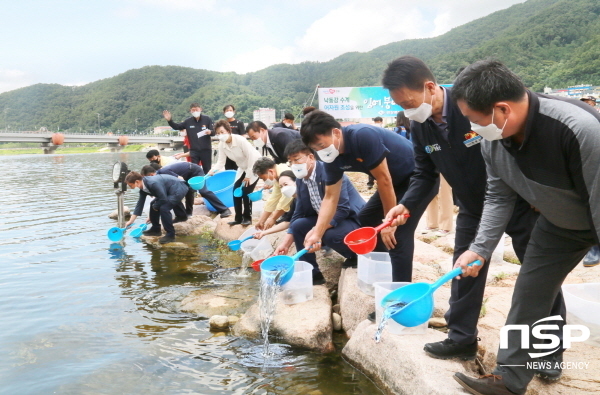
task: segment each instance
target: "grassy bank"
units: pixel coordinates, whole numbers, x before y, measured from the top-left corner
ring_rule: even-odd
[[[55,152],[55,154],[71,154],[88,153],[107,152],[111,150],[106,147],[59,147]],[[12,155],[35,154],[43,154],[43,151],[41,147],[36,148],[8,148],[4,149],[0,148],[0,155]],[[137,152],[141,150],[145,145],[128,145],[123,148],[121,152]]]

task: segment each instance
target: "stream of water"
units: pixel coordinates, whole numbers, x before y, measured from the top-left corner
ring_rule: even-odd
[[[368,395],[381,393],[372,383],[341,359],[342,337],[336,337],[337,352],[325,355],[295,349],[274,340],[269,349],[272,363],[264,365],[262,341],[236,337],[229,333],[210,333],[207,318],[180,311],[180,301],[192,291],[216,290],[226,296],[242,292],[257,297],[259,284],[257,271],[248,270],[248,275],[238,276],[240,260],[237,254],[221,254],[193,237],[177,240],[198,244],[198,253],[189,256],[151,247],[128,236],[124,249],[111,248],[105,232],[116,223],[106,215],[116,208],[116,197],[112,188],[111,169],[115,161],[123,160],[136,170],[147,163],[143,153],[123,154],[41,155],[1,156],[0,182],[3,188],[0,222],[0,353],[0,394],[14,395],[67,394],[253,394]],[[126,205],[134,208],[137,192],[126,192]]]

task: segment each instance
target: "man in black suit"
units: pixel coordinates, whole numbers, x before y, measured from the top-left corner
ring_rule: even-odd
[[[276,164],[281,164],[286,162],[285,149],[290,142],[301,138],[299,132],[297,131],[285,128],[274,128],[270,130],[267,127],[262,121],[254,121],[249,124],[246,129],[247,134],[254,143],[254,146],[261,150],[263,156],[270,154],[273,158]]]

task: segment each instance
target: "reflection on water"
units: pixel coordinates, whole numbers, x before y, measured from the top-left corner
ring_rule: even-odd
[[[277,355],[266,367],[261,354],[262,342],[238,338],[226,333],[210,333],[207,318],[181,312],[178,305],[193,290],[258,292],[258,273],[248,270],[249,276],[235,276],[241,263],[236,254],[220,256],[203,245],[190,255],[156,249],[127,236],[124,245],[109,243],[105,232],[116,223],[106,217],[116,206],[116,197],[112,189],[111,172],[113,163],[120,159],[137,169],[147,162],[143,154],[125,154],[101,154],[0,157],[0,179],[3,189],[0,228],[0,316],[0,350],[3,357],[0,366],[0,394],[305,394],[318,390],[322,394],[373,394],[379,392],[370,382],[341,360],[339,354],[320,355],[299,350],[275,342],[270,350]],[[138,193],[128,191],[125,195],[126,205],[133,208]],[[197,237],[181,241],[195,244]]]

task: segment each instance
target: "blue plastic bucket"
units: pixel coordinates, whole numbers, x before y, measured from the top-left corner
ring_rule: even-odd
[[[234,170],[228,170],[217,173],[206,179],[206,187],[216,195],[226,207],[233,207],[233,186],[235,181],[236,171]],[[211,211],[215,212],[217,211],[205,198],[205,206]]]

